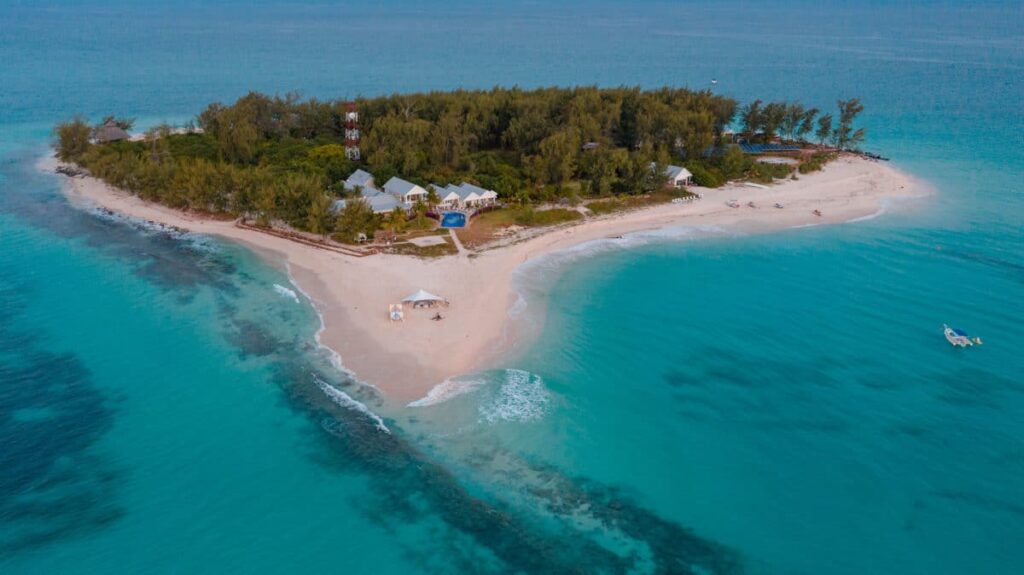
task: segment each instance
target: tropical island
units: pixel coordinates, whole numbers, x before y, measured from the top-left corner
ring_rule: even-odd
[[[714,188],[737,178],[764,183],[790,175],[818,170],[837,150],[856,149],[865,135],[851,126],[862,107],[857,99],[839,102],[838,119],[797,103],[753,101],[740,110],[735,100],[706,91],[667,88],[659,89],[578,87],[523,90],[517,88],[396,95],[347,102],[248,94],[231,105],[211,104],[186,127],[156,126],[137,138],[127,136],[133,121],[111,117],[95,128],[79,117],[56,126],[58,158],[75,163],[114,186],[177,209],[241,218],[259,225],[293,229],[348,243],[372,238],[379,229],[398,234],[432,229],[428,216],[443,208],[470,210],[504,204],[508,213],[493,218],[523,225],[559,223],[581,217],[578,210],[565,208],[592,202],[595,211],[610,211],[622,204],[633,206],[685,196],[685,183]],[[795,163],[760,163],[749,150],[774,150],[794,156]],[[738,113],[742,124],[736,133],[728,130]],[[669,179],[676,193],[664,194]],[[539,214],[536,207],[558,205]]]
[[[446,392],[452,377],[498,362],[541,322],[510,322],[509,309],[520,298],[513,281],[521,264],[585,243],[629,243],[631,234],[670,227],[713,228],[724,225],[751,232],[849,220],[877,213],[886,197],[921,193],[921,186],[902,173],[857,151],[866,134],[852,125],[863,108],[857,98],[839,102],[835,116],[797,103],[754,101],[740,107],[736,101],[704,90],[583,87],[440,92],[325,102],[250,93],[229,106],[213,103],[187,126],[159,126],[132,136],[132,120],[109,117],[96,127],[79,117],[56,125],[54,146],[72,200],[201,233],[217,234],[275,254],[325,318],[321,341],[363,380],[404,401]],[[451,302],[445,309],[393,314],[394,307],[420,290]],[[450,230],[439,226],[451,214],[461,214]]]

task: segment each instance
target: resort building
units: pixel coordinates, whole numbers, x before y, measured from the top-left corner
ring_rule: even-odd
[[[366,200],[375,214],[390,213],[397,207],[407,208],[400,199],[390,194],[383,193],[379,193],[371,197],[367,197]]]
[[[390,214],[397,206],[408,211],[408,206],[403,203],[401,199],[390,194],[382,193],[379,192],[372,195],[363,195],[361,198],[371,209],[374,214]],[[350,200],[342,199],[336,199],[330,208],[333,213],[338,213],[342,211]]]
[[[351,193],[357,190],[376,214],[391,213],[396,206],[409,210],[417,201],[426,201],[428,192],[422,187],[397,177],[391,177],[384,186],[383,190],[376,188],[373,175],[363,170],[357,170],[344,181],[343,188]],[[439,199],[438,208],[445,210],[470,210],[495,205],[497,201],[497,192],[467,183],[462,183],[461,185],[449,184],[445,186],[438,184],[431,185]],[[346,200],[338,199],[332,205],[332,210],[337,213],[344,208]]]
[[[114,122],[111,118],[105,122],[101,127],[96,130],[95,135],[95,139],[97,143],[108,143],[118,141],[126,140],[130,139],[130,135],[123,129]]]
[[[361,190],[364,196],[367,195],[367,191],[371,191],[376,193],[380,193],[376,188],[373,175],[361,169],[358,169],[345,180],[343,186],[346,191],[354,192],[357,189]]]
[[[442,209],[472,209],[491,206],[497,204],[497,192],[464,182],[459,185],[449,184],[443,187],[437,184],[432,184],[440,200],[439,205]]]
[[[391,177],[385,184],[383,189],[385,193],[399,197],[406,205],[411,205],[419,201],[426,201],[427,191],[421,187],[417,185],[397,177]]]
[[[460,191],[460,200],[462,207],[473,208],[484,207],[494,205],[497,201],[497,193],[491,190],[489,190],[464,182],[458,188]]]
[[[691,185],[694,177],[690,171],[683,167],[668,165],[663,172],[668,179],[666,185],[673,188],[679,188],[687,185]],[[652,162],[651,167],[652,172],[656,169],[656,164]]]
[[[461,199],[458,192],[458,188],[452,185],[446,186],[442,186],[439,184],[432,184],[433,187],[439,199],[439,207],[443,209],[458,209],[461,205]]]

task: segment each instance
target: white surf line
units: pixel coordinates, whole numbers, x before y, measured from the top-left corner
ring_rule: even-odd
[[[408,403],[406,407],[427,407],[443,403],[461,395],[475,391],[483,382],[481,379],[471,379],[459,381],[449,378],[431,388],[425,396],[419,399]]]
[[[344,365],[341,356],[332,348],[324,344],[321,339],[321,334],[325,331],[326,327],[324,316],[314,300],[305,292],[294,278],[291,272],[291,265],[285,260],[285,268],[290,284],[307,300],[318,317],[319,325],[314,337],[317,346],[327,354],[329,361],[333,367],[356,383],[373,389],[376,394],[382,395],[381,391],[376,386],[358,378],[355,373]],[[339,394],[351,402],[350,406],[363,412],[377,422],[378,428],[390,434],[390,430],[385,426],[382,418],[362,403],[341,391],[328,385],[324,384],[318,378],[318,383],[327,395],[335,400],[335,394]]]
[[[333,401],[340,406],[358,411],[373,420],[377,429],[390,435],[391,433],[385,424],[382,418],[372,411],[364,404],[354,399],[350,396],[342,391],[328,384],[320,378],[314,375],[314,379],[323,392]]]
[[[295,303],[301,303],[295,291],[275,283],[273,287],[276,292],[283,297],[291,298]]]

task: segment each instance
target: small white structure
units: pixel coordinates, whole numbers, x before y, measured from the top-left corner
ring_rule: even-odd
[[[448,301],[441,297],[421,289],[416,292],[403,299],[402,302],[411,304],[414,308],[429,307],[434,307],[438,305],[447,305]]]
[[[497,195],[495,191],[464,182],[460,185],[450,184],[443,187],[437,184],[433,185],[440,199],[440,207],[448,209],[470,209],[489,206],[497,204]]]
[[[467,207],[484,207],[496,203],[497,197],[497,193],[492,190],[485,189],[475,185],[463,182],[459,187],[462,192],[462,198],[463,204]]]
[[[668,185],[677,188],[692,184],[693,175],[690,171],[683,167],[668,165],[663,173],[668,177]]]
[[[442,186],[438,184],[432,184],[433,187],[439,199],[439,207],[446,209],[458,209],[461,205],[461,200],[456,188],[453,186]]]
[[[384,184],[384,192],[397,196],[406,204],[410,205],[426,199],[427,191],[421,187],[417,185],[397,177],[393,177]]]
[[[423,187],[394,176],[386,182],[382,189],[376,187],[373,174],[358,168],[344,181],[343,186],[346,191],[353,193],[357,191],[377,214],[390,213],[397,206],[408,210],[419,201],[426,201],[428,193]],[[446,210],[469,209],[491,206],[497,203],[497,192],[464,182],[460,185],[450,184],[443,186],[435,183],[431,185],[439,198],[439,207]],[[333,212],[340,212],[345,206],[346,200],[338,199],[332,206]]]

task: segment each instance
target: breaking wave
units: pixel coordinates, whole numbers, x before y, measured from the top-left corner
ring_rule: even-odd
[[[427,407],[439,404],[447,401],[455,397],[469,393],[474,391],[485,382],[481,379],[463,379],[459,380],[450,378],[433,387],[424,397],[408,403],[408,407]]]
[[[368,408],[362,403],[354,399],[342,391],[335,388],[320,378],[313,375],[318,387],[333,401],[340,406],[357,411],[365,415],[373,421],[379,430],[390,435],[391,433],[382,418]]]
[[[523,422],[539,419],[545,414],[551,401],[551,392],[545,387],[541,377],[528,371],[517,369],[506,369],[500,386],[489,400],[479,406],[478,413],[482,422],[493,423],[504,421],[511,422]]]
[[[357,383],[370,387],[376,390],[375,386],[362,381],[358,379],[353,371],[348,368],[343,364],[341,356],[332,348],[322,342],[322,334],[326,328],[325,320],[323,315],[316,302],[301,287],[294,279],[292,275],[290,266],[286,261],[285,265],[287,274],[291,284],[296,290],[289,290],[300,294],[308,301],[318,318],[319,326],[313,337],[318,349],[326,355],[329,362],[334,368]]]
[[[295,302],[295,303],[299,303],[299,299],[297,293],[293,290],[283,286],[275,283],[273,284],[273,288],[277,293],[283,297],[289,298]]]

